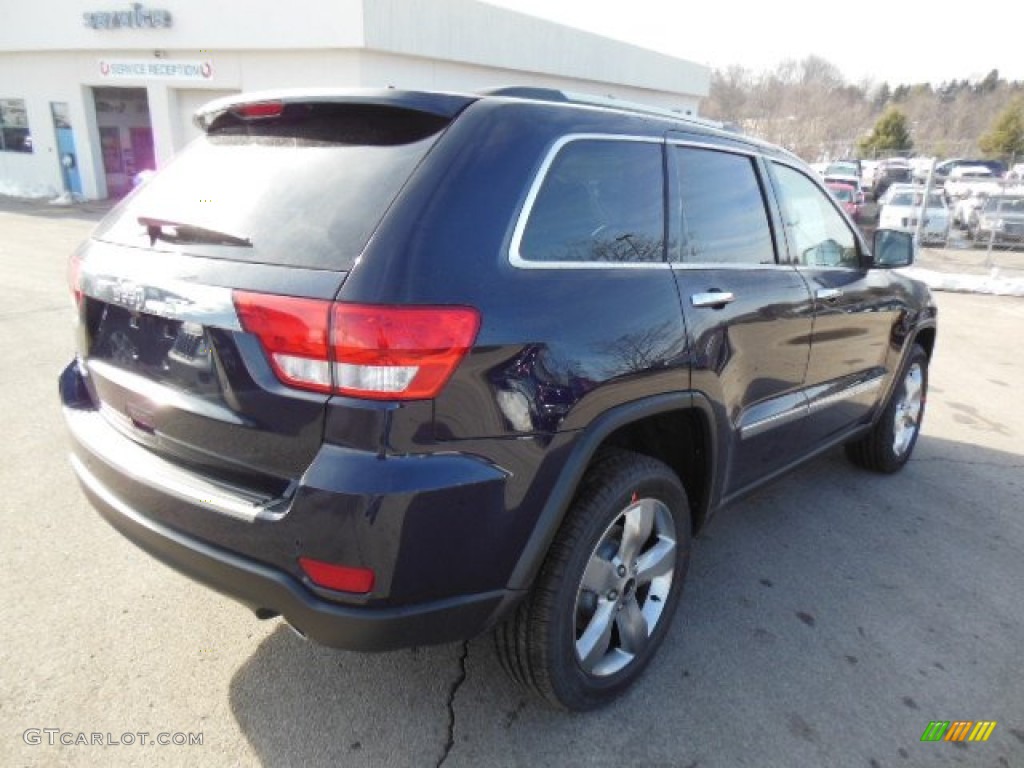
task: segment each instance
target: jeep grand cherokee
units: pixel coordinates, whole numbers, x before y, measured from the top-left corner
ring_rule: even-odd
[[[891,268],[911,263],[911,237],[880,229],[871,248],[807,166],[783,150],[670,113],[541,90],[516,89],[468,95],[389,91],[286,92],[217,100],[196,113],[204,135],[112,212],[70,260],[70,278],[77,309],[77,355],[59,380],[73,450],[72,463],[86,495],[110,524],[157,559],[322,643],[360,651],[462,640],[491,629],[508,672],[556,706],[582,710],[607,702],[636,679],[668,631],[687,570],[691,539],[718,509],[803,461],[840,444],[864,467],[890,473],[908,461],[920,428],[937,320],[927,288]]]

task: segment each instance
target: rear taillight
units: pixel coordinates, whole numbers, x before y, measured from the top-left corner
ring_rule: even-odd
[[[243,329],[258,336],[278,379],[290,386],[363,398],[385,400],[429,399],[437,396],[475,340],[480,321],[477,310],[465,307],[395,307],[343,303],[234,291],[234,300]]]
[[[338,393],[374,399],[431,399],[439,393],[474,341],[479,327],[479,314],[475,309],[464,307],[387,307],[338,303],[333,306],[331,336],[334,355],[334,386]]]
[[[332,388],[328,343],[331,302],[320,300],[236,291],[232,295],[243,329],[258,336],[278,378],[284,383],[295,387],[329,393]]]

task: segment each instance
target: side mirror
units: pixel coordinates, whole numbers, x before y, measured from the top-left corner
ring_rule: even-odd
[[[915,248],[913,234],[896,230],[880,229],[875,231],[873,238],[873,246],[874,266],[881,268],[897,268],[910,266],[914,262]]]

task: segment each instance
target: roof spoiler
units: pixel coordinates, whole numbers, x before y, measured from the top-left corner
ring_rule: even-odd
[[[451,119],[480,96],[449,93],[432,93],[391,89],[287,89],[242,93],[214,100],[200,107],[193,115],[193,124],[206,133],[217,117],[227,112],[239,110],[247,106],[269,104],[304,104],[323,103],[381,106],[417,111]],[[269,111],[266,116],[273,116]]]

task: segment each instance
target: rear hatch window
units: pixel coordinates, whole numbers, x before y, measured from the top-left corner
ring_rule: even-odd
[[[126,200],[93,236],[100,240],[160,251],[182,251],[213,258],[348,272],[380,220],[450,118],[400,107],[359,104],[318,103],[285,103],[278,114],[248,119],[228,111],[215,118],[207,133],[193,142],[169,165]]]

